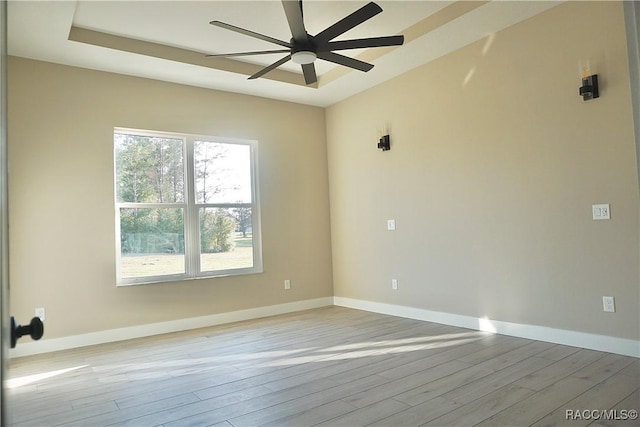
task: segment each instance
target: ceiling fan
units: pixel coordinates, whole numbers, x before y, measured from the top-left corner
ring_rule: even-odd
[[[303,19],[302,0],[281,0],[292,35],[290,42],[277,39],[223,22],[214,20],[209,24],[282,46],[286,49],[207,55],[209,57],[231,57],[283,53],[287,53],[286,56],[252,75],[248,79],[255,79],[260,77],[291,60],[296,63],[301,65],[306,85],[317,82],[317,78],[314,61],[320,59],[362,71],[366,72],[373,68],[372,64],[339,54],[333,51],[366,48],[403,45],[404,36],[400,35],[336,41],[331,41],[338,36],[382,12],[382,8],[372,1],[314,36],[307,33]]]

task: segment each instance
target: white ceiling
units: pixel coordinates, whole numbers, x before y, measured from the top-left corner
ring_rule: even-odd
[[[319,60],[315,63],[319,81],[317,88],[275,80],[279,75],[277,71],[255,80],[247,80],[247,74],[218,69],[215,60],[204,58],[204,54],[250,51],[281,48],[266,42],[209,25],[209,21],[218,20],[286,41],[291,37],[281,2],[272,0],[252,1],[169,1],[165,0],[111,1],[51,1],[13,0],[8,3],[8,51],[10,55],[56,63],[155,79],[201,87],[243,93],[319,106],[328,106],[366,89],[544,11],[559,3],[548,1],[496,1],[468,3],[449,1],[377,1],[384,11],[335,40],[403,34],[407,39],[404,45],[396,48],[371,49],[367,52],[347,51],[340,52],[372,63],[376,66],[366,74]],[[195,61],[154,56],[150,53],[134,53],[83,42],[69,40],[71,26],[117,36],[129,43],[133,39],[165,46],[169,53],[189,51]],[[303,5],[306,30],[313,35],[366,4],[366,1],[342,1],[306,0]],[[280,59],[284,54],[245,57],[244,61],[252,62],[255,71]],[[288,63],[282,69],[297,79],[301,72],[299,65]],[[372,54],[382,55],[376,58],[366,56]]]

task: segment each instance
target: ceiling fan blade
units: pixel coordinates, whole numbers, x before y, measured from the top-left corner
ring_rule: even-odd
[[[371,18],[381,12],[382,12],[382,8],[373,2],[371,2],[339,21],[324,30],[313,38],[319,43],[324,43],[340,35]]]
[[[285,12],[290,29],[294,40],[299,43],[306,43],[308,39],[307,33],[304,24],[302,10],[302,2],[297,0],[282,0],[282,4]]]
[[[303,72],[305,80],[305,83],[308,85],[317,82],[317,77],[314,64],[310,63],[311,64],[303,64],[302,67]]]
[[[270,65],[249,77],[249,79],[256,79],[262,76],[278,67],[283,64],[287,62],[291,59],[291,55],[290,54]]]
[[[378,47],[395,46],[402,45],[404,41],[404,36],[400,35],[395,36],[387,36],[370,38],[339,41],[332,41],[318,47],[318,51],[329,51],[353,49]]]
[[[210,24],[215,26],[229,30],[252,37],[265,41],[276,44],[286,47],[291,48],[291,43],[280,40],[258,33],[245,29],[229,24],[219,21],[210,21]]]
[[[264,51],[246,52],[231,53],[217,54],[211,54],[205,56],[207,57],[233,57],[242,56],[261,55],[265,54],[284,53],[291,51],[288,49],[282,49],[278,50],[268,50]]]
[[[317,57],[324,60],[348,67],[362,71],[366,72],[373,68],[375,65],[368,63],[352,58],[332,52],[318,52]]]

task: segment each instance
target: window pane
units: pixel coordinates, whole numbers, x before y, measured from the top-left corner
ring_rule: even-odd
[[[238,144],[221,143],[205,141],[194,141],[195,176],[196,184],[196,202],[200,204],[211,203],[251,203],[251,177],[250,146]]]
[[[146,209],[120,208],[121,245],[121,278],[129,278],[181,274],[185,274],[184,218],[183,209],[163,208]]]
[[[199,216],[200,220],[200,231],[201,253],[200,259],[202,272],[209,271],[249,268],[253,267],[253,250],[252,215],[250,207],[241,207],[237,208],[201,208]]]
[[[119,133],[115,133],[116,189],[117,202],[150,203],[184,203],[184,167],[183,140],[177,138],[142,136]]]

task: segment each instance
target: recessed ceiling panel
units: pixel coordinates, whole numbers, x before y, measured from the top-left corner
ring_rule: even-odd
[[[315,63],[318,76],[317,88],[292,83],[290,78],[261,78],[248,81],[246,70],[267,66],[280,58],[279,54],[247,57],[253,63],[225,69],[204,65],[199,61],[207,54],[267,50],[279,47],[269,43],[210,25],[209,21],[218,20],[286,41],[291,37],[281,1],[167,1],[163,0],[109,1],[22,0],[8,2],[8,54],[20,57],[207,88],[243,93],[321,106],[327,106],[403,73],[555,6],[561,2],[543,1],[445,1],[377,1],[384,11],[340,36],[336,40],[411,33],[399,47],[343,51],[345,55],[367,61],[375,66],[371,71],[364,73],[319,60]],[[310,34],[314,35],[365,5],[368,1],[341,1],[303,0],[305,26]],[[171,55],[152,55],[141,51],[121,49],[114,45],[87,42],[69,37],[73,26],[138,42],[145,42],[158,48],[173,48]],[[273,71],[292,75],[296,81],[302,79],[301,66],[290,63]],[[198,60],[181,60],[185,56]],[[183,49],[188,55],[177,55]]]

